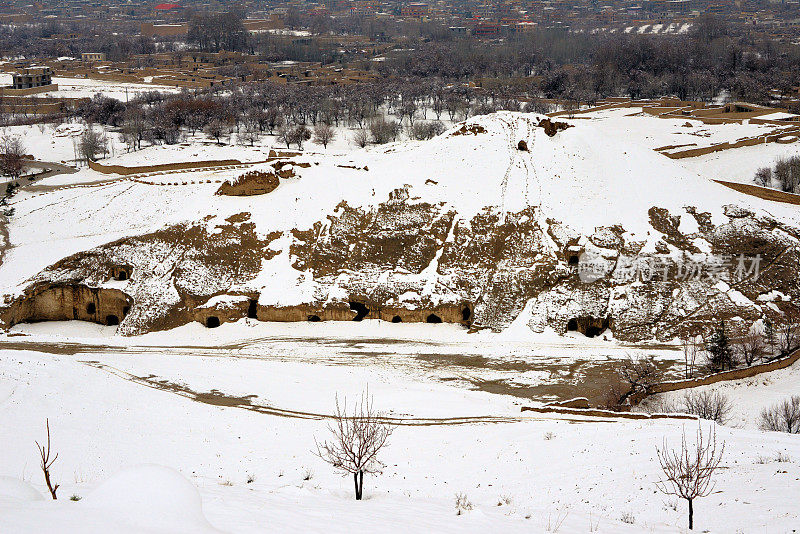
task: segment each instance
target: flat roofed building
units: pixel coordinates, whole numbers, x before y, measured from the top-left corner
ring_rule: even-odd
[[[89,62],[102,61],[106,61],[106,54],[97,52],[97,53],[81,53],[81,60]]]
[[[12,73],[12,89],[26,89],[45,86],[52,84],[52,71],[50,67],[41,66],[43,67],[31,67],[23,69],[19,72]]]

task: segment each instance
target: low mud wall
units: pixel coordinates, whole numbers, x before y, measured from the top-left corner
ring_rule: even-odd
[[[114,174],[127,175],[152,172],[178,170],[233,165],[238,165],[242,163],[238,160],[232,159],[230,160],[215,160],[191,162],[182,162],[145,166],[104,165],[93,161],[89,161],[89,167],[95,171],[107,174]]]
[[[522,412],[529,411],[538,413],[555,414],[574,415],[615,419],[653,420],[660,419],[697,420],[697,416],[689,414],[651,414],[631,412],[618,412],[606,410],[594,409],[568,408],[553,406],[531,407],[526,406],[521,408]]]
[[[128,313],[133,301],[128,295],[118,289],[94,288],[79,284],[73,285],[48,285],[38,286],[30,290],[2,312],[0,318],[8,327],[25,322],[81,320],[112,326],[120,323]]]
[[[744,368],[721,372],[698,378],[676,381],[665,382],[656,384],[650,388],[649,394],[661,393],[703,386],[725,381],[739,380],[786,368],[792,365],[800,359],[800,350],[796,350],[787,357],[763,364],[759,364]]]
[[[770,188],[763,187],[752,184],[746,184],[716,180],[714,181],[718,183],[742,193],[760,198],[766,200],[786,203],[796,205],[800,205],[800,195],[786,192]]]

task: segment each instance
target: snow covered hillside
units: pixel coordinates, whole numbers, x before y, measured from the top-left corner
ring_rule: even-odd
[[[247,316],[270,321],[380,319],[392,322],[451,322],[499,331],[518,321],[536,332],[575,330],[593,335],[606,330],[621,340],[671,339],[687,324],[702,324],[721,314],[744,327],[774,310],[759,303],[758,297],[777,289],[786,295],[797,292],[799,239],[796,208],[740,194],[693,172],[636,141],[612,132],[603,120],[576,120],[564,130],[538,116],[503,112],[472,119],[429,141],[397,143],[338,155],[313,153],[274,157],[245,168],[172,171],[119,177],[83,170],[67,183],[59,175],[20,192],[14,199],[0,276],[7,305],[1,316],[6,325],[36,319],[80,319],[119,325],[121,334],[138,334],[197,321],[213,326]],[[248,196],[221,194],[220,183],[245,180],[245,172],[271,178],[277,186]],[[735,258],[759,258],[768,267],[760,279],[737,279]],[[688,263],[716,268],[716,275],[675,279],[674,272]],[[580,277],[583,258],[593,258],[603,264],[594,284]],[[650,277],[641,285],[638,271],[654,262],[674,276]]]

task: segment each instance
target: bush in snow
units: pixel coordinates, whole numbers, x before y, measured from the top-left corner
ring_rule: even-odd
[[[357,130],[354,134],[352,140],[353,144],[361,148],[365,148],[369,140],[367,130],[362,128]]]
[[[438,121],[434,121],[428,122],[418,121],[409,129],[410,133],[409,136],[416,140],[428,140],[438,135],[442,134],[445,130],[444,124]]]
[[[473,505],[464,493],[459,493],[455,495],[455,501],[456,515],[461,515],[465,512],[473,509]]]
[[[800,396],[794,394],[793,396],[769,408],[765,408],[761,413],[760,420],[760,426],[763,430],[783,432],[794,434],[800,433]]]
[[[363,474],[379,474],[383,465],[378,458],[378,453],[386,444],[394,428],[385,418],[383,414],[374,410],[371,399],[366,390],[361,396],[360,402],[356,403],[352,414],[347,413],[346,400],[340,405],[337,394],[336,401],[336,409],[328,428],[333,438],[320,443],[316,442],[316,455],[346,475],[353,474],[356,501],[361,500],[363,495]]]
[[[755,176],[754,181],[760,185],[767,187],[770,187],[772,182],[773,172],[771,168],[767,167],[764,167],[757,170]]]
[[[690,391],[684,394],[679,409],[687,413],[696,415],[703,419],[711,420],[723,425],[728,421],[730,413],[732,409],[732,405],[727,396],[719,392],[707,391]]]
[[[390,120],[388,121],[382,118],[380,118],[373,121],[369,124],[369,129],[372,139],[375,144],[384,144],[395,140],[400,132],[400,125],[398,122]]]

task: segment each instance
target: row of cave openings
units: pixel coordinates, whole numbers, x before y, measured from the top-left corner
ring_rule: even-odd
[[[352,321],[359,322],[366,318],[370,310],[363,302],[351,301],[348,307],[357,314],[352,319]],[[248,306],[247,317],[251,319],[257,319],[257,299],[251,299]],[[205,326],[209,328],[215,328],[220,326],[221,322],[219,317],[213,316],[208,316],[205,321]],[[464,306],[461,311],[461,319],[463,323],[468,324],[472,317],[472,311],[468,306]],[[425,322],[431,324],[439,324],[444,322],[440,316],[434,313],[431,313],[426,316]],[[307,322],[319,322],[322,320],[318,315],[312,314],[307,316]],[[392,323],[402,323],[403,321],[399,315],[394,315],[391,320]]]

